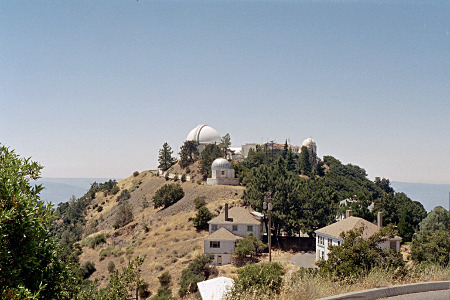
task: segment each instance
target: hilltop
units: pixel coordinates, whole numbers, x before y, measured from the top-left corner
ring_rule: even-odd
[[[133,221],[121,228],[113,229],[116,213],[120,204],[116,200],[120,192],[114,195],[109,195],[99,191],[86,209],[86,224],[83,239],[80,244],[84,245],[80,257],[80,266],[89,260],[95,264],[96,271],[91,275],[90,279],[98,278],[103,287],[109,278],[108,265],[110,261],[114,262],[116,269],[120,269],[133,257],[146,255],[146,259],[141,267],[142,278],[149,283],[149,289],[155,292],[159,285],[157,276],[166,271],[171,274],[173,282],[178,282],[181,271],[195,256],[203,253],[203,238],[208,235],[207,231],[197,231],[188,219],[195,216],[194,199],[200,196],[204,196],[208,209],[216,214],[220,213],[225,202],[231,205],[242,205],[243,186],[210,186],[189,182],[178,182],[186,194],[180,201],[165,209],[154,209],[152,204],[146,207],[146,203],[151,203],[151,199],[157,190],[167,183],[165,179],[154,175],[149,171],[143,171],[139,175],[126,178],[116,183],[121,191],[127,189],[131,196],[127,201],[132,209]],[[87,241],[97,235],[102,235],[106,236],[106,242],[92,249],[87,245]]]

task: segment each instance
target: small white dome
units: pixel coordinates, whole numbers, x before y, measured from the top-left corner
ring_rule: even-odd
[[[302,146],[306,146],[308,148],[312,146],[314,146],[315,148],[316,144],[315,142],[312,138],[308,138],[304,140]]]
[[[212,170],[227,169],[231,169],[231,165],[229,161],[223,158],[217,158],[217,159],[213,161],[212,166],[211,165]]]
[[[221,141],[221,138],[218,132],[213,128],[207,125],[198,125],[197,127],[191,130],[186,139],[186,140],[191,141],[195,141],[199,143],[200,144],[212,144],[217,143],[218,145]]]

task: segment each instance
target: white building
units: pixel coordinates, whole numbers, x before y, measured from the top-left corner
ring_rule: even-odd
[[[218,265],[223,265],[231,263],[232,253],[238,240],[252,233],[259,239],[262,239],[263,227],[261,221],[261,215],[257,213],[253,214],[243,207],[233,207],[228,210],[228,204],[225,204],[225,209],[223,213],[208,222],[210,235],[204,239],[204,253],[210,253],[214,254],[214,259],[213,264]]]
[[[316,261],[320,259],[328,260],[329,246],[332,245],[340,245],[345,241],[340,236],[341,233],[356,229],[364,226],[362,237],[366,239],[379,231],[382,225],[382,215],[379,211],[377,218],[377,225],[361,218],[352,216],[352,210],[347,210],[345,219],[319,229],[315,231],[316,235]],[[380,244],[379,247],[383,249],[393,249],[400,252],[400,245],[401,237],[396,236],[393,238],[388,239]]]
[[[212,172],[212,178],[207,178],[207,185],[239,185],[239,179],[235,177],[235,170],[231,169],[231,165],[229,161],[223,158],[219,158],[214,160],[211,166]]]
[[[199,125],[190,131],[186,139],[188,141],[194,141],[198,143],[198,149],[201,153],[206,146],[206,145],[211,144],[220,144],[221,142],[221,138],[218,132],[213,128],[207,125],[201,124],[203,125]]]

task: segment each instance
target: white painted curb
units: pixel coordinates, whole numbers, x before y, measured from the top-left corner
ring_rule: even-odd
[[[408,294],[424,292],[450,289],[450,281],[436,281],[434,282],[427,282],[398,285],[380,288],[371,289],[362,291],[352,292],[328,297],[319,299],[320,300],[338,300],[349,299],[368,300],[372,300],[386,297],[390,297],[404,294]]]

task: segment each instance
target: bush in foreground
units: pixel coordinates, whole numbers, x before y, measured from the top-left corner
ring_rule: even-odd
[[[207,279],[211,273],[211,268],[208,266],[212,261],[214,257],[212,254],[203,254],[194,259],[188,266],[187,268],[183,270],[181,276],[179,284],[180,284],[179,295],[180,297],[184,297],[189,293],[195,293],[198,291],[197,282],[203,281]]]
[[[257,297],[262,295],[271,296],[280,292],[283,282],[283,275],[286,273],[283,267],[279,262],[267,263],[251,264],[246,266],[238,270],[239,275],[235,280],[233,288],[231,292],[231,298],[235,299],[240,297],[241,295],[246,294],[252,295]]]

